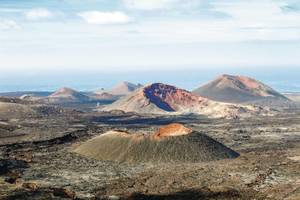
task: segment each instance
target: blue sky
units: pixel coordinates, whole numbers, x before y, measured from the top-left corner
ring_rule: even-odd
[[[300,65],[300,0],[294,0],[169,0],[35,0],[0,0],[0,68],[2,73],[12,73],[17,72],[36,73],[40,71],[80,71],[85,70],[98,71],[165,70],[223,68],[241,68],[245,67],[279,69],[283,68],[297,70]]]

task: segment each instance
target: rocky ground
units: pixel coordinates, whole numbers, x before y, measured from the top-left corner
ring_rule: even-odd
[[[77,112],[73,111],[63,112],[55,112],[42,116],[22,117],[11,119],[0,119],[0,199],[173,199],[296,199],[300,199],[300,111],[294,110],[287,112],[283,112],[273,117],[259,117],[241,120],[209,119],[199,116],[143,116],[132,113],[125,114],[121,112],[109,113]],[[192,129],[208,135],[238,152],[242,155],[236,159],[197,163],[141,164],[130,164],[100,161],[89,159],[73,153],[73,149],[88,139],[112,129],[125,131],[151,133],[161,125],[172,122],[179,122]]]

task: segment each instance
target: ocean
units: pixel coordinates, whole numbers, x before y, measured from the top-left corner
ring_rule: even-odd
[[[0,74],[0,92],[27,91],[54,91],[62,87],[69,87],[81,91],[93,91],[102,88],[109,88],[122,81],[145,84],[149,83],[158,82],[174,85],[188,90],[192,90],[222,74],[244,75],[249,76],[263,82],[268,85],[281,92],[300,92],[300,70],[295,69],[293,70],[269,70],[271,69],[265,70],[261,69],[251,70],[234,69],[230,70],[207,69],[205,70],[177,70],[133,71],[112,72],[90,71],[76,71],[36,72],[14,73],[4,73]]]

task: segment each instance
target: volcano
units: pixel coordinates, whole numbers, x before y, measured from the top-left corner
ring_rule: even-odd
[[[89,97],[77,91],[70,88],[62,87],[64,88],[61,88],[47,97],[46,99],[51,103],[57,103],[74,102],[82,102],[89,101]]]
[[[268,99],[271,100],[279,100],[288,101],[288,98],[263,83],[251,78],[244,76],[222,75],[214,80],[194,90],[193,93],[216,101],[226,102],[233,103],[239,103],[255,101],[264,100]]]
[[[118,84],[109,90],[105,91],[95,92],[98,93],[103,93],[103,92],[116,96],[122,96],[127,95],[131,93],[142,86],[141,84],[134,84],[129,82],[123,81],[125,82],[122,82]]]
[[[192,130],[180,124],[171,124],[160,128],[157,132],[150,134],[132,134],[124,132],[115,131],[111,131],[91,139],[85,142],[75,149],[75,152],[84,156],[100,160],[113,161],[131,163],[157,163],[180,162],[201,162],[217,160],[235,158],[239,156],[238,153],[220,143],[206,135]]]
[[[125,112],[147,113],[154,114],[196,114],[203,115],[216,118],[222,117],[229,118],[234,118],[239,116],[243,116],[255,114],[267,114],[266,110],[262,108],[257,106],[243,105],[239,105],[219,102],[213,101],[190,92],[173,86],[160,83],[155,83],[146,86],[137,90],[130,94],[120,99],[112,104],[101,109],[104,111],[121,110]]]

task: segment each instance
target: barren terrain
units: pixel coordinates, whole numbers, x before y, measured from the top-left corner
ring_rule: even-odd
[[[94,112],[79,112],[68,109],[61,112],[51,112],[43,111],[44,115],[22,116],[14,116],[14,118],[6,119],[2,116],[0,123],[1,134],[0,153],[0,199],[7,199],[168,199],[300,199],[300,111],[296,110],[283,112],[276,116],[248,118],[244,119],[209,119],[203,116],[189,115],[173,116],[141,115],[133,113],[114,112],[110,113]],[[129,164],[110,161],[100,161],[82,156],[74,152],[75,148],[89,139],[111,130],[125,131],[131,133],[140,133],[149,134],[155,132],[163,125],[178,122],[195,131],[205,134],[222,143],[240,154],[238,158],[206,162],[190,163],[141,163]]]

